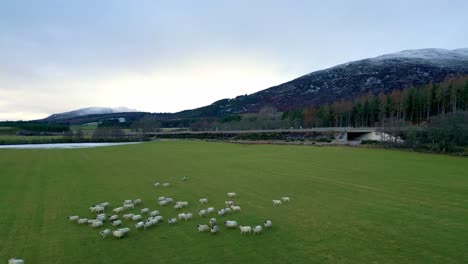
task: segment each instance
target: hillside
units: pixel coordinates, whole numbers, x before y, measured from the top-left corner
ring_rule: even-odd
[[[240,96],[233,99],[226,99],[220,100],[208,106],[176,113],[177,117],[212,117],[243,113],[255,112],[265,106],[272,106],[282,111],[312,105],[319,105],[341,100],[350,100],[370,91],[376,94],[381,92],[388,93],[395,89],[399,89],[410,86],[419,86],[432,82],[437,83],[442,81],[449,76],[468,74],[468,49],[447,50],[443,49],[420,49],[418,50],[409,50],[346,63],[324,70],[316,71],[280,85],[269,88],[250,95]]]
[[[135,112],[139,112],[138,110],[126,108],[127,107],[118,107],[114,108],[106,107],[89,107],[87,108],[83,108],[67,112],[60,113],[56,114],[54,114],[44,119],[44,120],[49,121],[56,121],[60,120],[71,119],[82,116],[93,115],[107,114],[120,113]]]

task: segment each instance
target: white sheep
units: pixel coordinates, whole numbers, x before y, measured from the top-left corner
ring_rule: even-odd
[[[157,182],[153,184],[155,188],[159,187],[161,185],[159,184],[161,183]]]
[[[113,222],[112,225],[114,226],[118,226],[122,224],[122,220],[117,220]]]
[[[239,226],[239,228],[241,232],[241,234],[245,234],[246,233],[250,234],[252,230],[253,229],[249,226]]]
[[[237,223],[236,221],[228,220],[224,222],[225,226],[228,228],[235,228],[237,227]]]
[[[132,200],[128,199],[126,200],[124,200],[123,203],[126,204],[131,204],[134,202]]]
[[[105,211],[105,207],[101,206],[92,206],[88,209],[90,209],[92,213],[101,213]]]
[[[156,216],[155,215],[155,219],[157,219],[159,221],[163,221],[164,219],[164,217],[160,215]]]
[[[233,198],[237,197],[237,194],[234,192],[228,192],[227,195],[228,197]]]
[[[124,213],[123,218],[129,220],[130,218],[131,220],[134,215],[135,214],[133,214],[125,214]]]
[[[95,228],[100,227],[101,227],[103,226],[103,222],[99,220],[95,220],[91,223],[91,227]]]
[[[143,228],[145,224],[145,222],[139,222],[135,224],[135,228],[138,229]]]
[[[123,238],[126,234],[124,231],[120,230],[114,230],[112,233],[114,237],[121,238]]]
[[[68,216],[67,219],[71,222],[76,222],[79,218],[79,216],[75,215],[73,216]]]
[[[166,199],[167,198],[163,196],[159,196],[161,197],[158,197],[158,201],[162,201]]]
[[[100,233],[102,237],[102,238],[106,238],[111,232],[111,231],[110,229],[106,229],[101,231],[100,232]]]
[[[233,212],[237,212],[241,211],[241,207],[239,206],[233,206],[235,205],[231,206],[231,208]]]
[[[185,213],[182,213],[178,214],[179,221],[180,220],[185,220],[186,214]]]
[[[187,207],[189,203],[186,201],[179,201],[178,203],[183,207]]]
[[[212,218],[209,220],[209,224],[212,226],[215,226],[216,224],[216,218]]]
[[[264,225],[266,228],[270,228],[272,225],[272,221],[270,220],[266,220],[265,222],[264,220]]]
[[[169,197],[166,197],[165,200],[167,203],[173,203],[174,201],[174,199]]]
[[[113,211],[113,212],[117,214],[123,212],[124,211],[124,207],[116,207],[118,208],[114,208]]]
[[[123,228],[119,228],[118,230],[125,232],[123,233],[128,233],[131,229],[127,227]]]
[[[20,259],[12,258],[8,260],[8,264],[24,264],[24,260]]]
[[[161,200],[163,201],[159,201],[159,205],[161,206],[165,206],[169,203],[165,200]]]
[[[273,205],[278,206],[282,204],[281,200],[271,200],[273,201]]]
[[[221,208],[223,209],[218,210],[218,215],[222,216],[226,214],[225,208]]]
[[[198,214],[202,217],[204,217],[206,215],[207,211],[204,209],[199,211],[198,210]]]
[[[111,221],[114,221],[119,219],[119,216],[117,215],[113,215],[109,217],[110,222]]]
[[[151,216],[155,216],[159,215],[159,211],[155,210],[156,211],[152,211],[148,214]]]
[[[150,209],[148,208],[143,208],[142,210],[141,208],[141,213],[144,214],[149,213]]]
[[[235,205],[234,204],[234,202],[232,201],[225,201],[225,204],[227,207]]]
[[[259,234],[262,232],[262,226],[258,225],[257,227],[256,225],[253,229],[253,233],[254,235]]]
[[[281,200],[282,198],[283,202],[290,202],[290,197],[282,197]]]
[[[185,221],[190,220],[193,218],[193,214],[191,213],[185,213]]]
[[[199,202],[202,204],[207,204],[208,203],[208,199],[206,198],[203,198],[199,199]]]
[[[86,218],[81,218],[77,220],[77,223],[80,224],[84,224],[88,223],[88,219]]]
[[[134,221],[137,221],[142,219],[142,215],[133,215],[131,219]]]
[[[172,219],[168,219],[168,222],[169,224],[173,224],[177,223],[177,219],[175,218],[170,218]]]
[[[215,208],[213,207],[209,207],[206,209],[207,213],[213,213],[215,210]]]
[[[100,204],[99,205],[103,207],[107,207],[111,204],[108,202],[104,202]]]
[[[106,214],[100,214],[96,216],[96,219],[102,221],[106,221],[107,217],[106,218]]]
[[[164,187],[168,187],[172,184],[168,183],[163,183],[162,186]]]
[[[134,209],[134,204],[130,203],[131,204],[124,204],[123,207],[125,210]]]
[[[134,199],[132,203],[135,205],[138,205],[142,203],[142,200],[140,199],[135,199],[135,201]]]
[[[180,204],[175,204],[174,207],[174,209],[178,210],[182,208],[182,205]]]
[[[210,230],[209,226],[207,225],[197,225],[198,232],[205,232]]]
[[[217,233],[218,231],[219,233],[219,227],[215,225],[216,226],[212,226],[210,232],[213,234]]]

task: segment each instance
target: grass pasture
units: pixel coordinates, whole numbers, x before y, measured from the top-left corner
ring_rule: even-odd
[[[28,263],[113,263],[402,263],[468,263],[468,159],[462,158],[375,149],[352,148],[256,145],[176,141],[170,141],[91,149],[41,150],[0,150],[0,263],[6,263],[9,257],[21,257]],[[178,200],[187,200],[191,204],[180,212],[194,212],[202,207],[196,201],[204,196],[210,199],[208,206],[221,207],[229,191],[237,192],[239,197],[234,199],[242,208],[242,212],[222,217],[216,216],[219,222],[229,219],[236,220],[244,225],[261,224],[266,218],[273,221],[273,228],[258,236],[240,235],[239,230],[226,230],[222,226],[220,234],[197,233],[196,224],[207,223],[209,218],[201,219],[196,213],[193,220],[170,226],[166,222],[146,231],[134,230],[132,221],[124,220],[124,226],[132,226],[129,236],[121,240],[111,238],[101,239],[99,229],[68,223],[66,216],[76,214],[90,218],[89,205],[108,200],[113,206],[120,205],[123,199],[143,198],[143,207],[159,210],[166,219],[177,215],[175,209],[158,207],[156,196],[168,196]],[[290,196],[293,201],[280,207],[274,207],[271,201],[284,195]],[[155,189],[152,185],[156,181],[173,183],[172,187]],[[190,178],[186,183],[179,180],[184,174]]]

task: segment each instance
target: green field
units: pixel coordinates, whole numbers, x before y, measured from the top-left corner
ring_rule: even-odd
[[[224,263],[468,263],[468,159],[454,157],[375,149],[260,145],[244,145],[216,143],[174,141],[89,149],[51,150],[0,150],[0,263],[6,263],[9,257],[20,257],[29,263]],[[196,202],[199,198],[209,197],[209,206],[221,208],[229,191],[237,192],[239,197],[234,200],[242,207],[242,212],[223,217],[216,216],[219,222],[229,219],[236,220],[244,225],[257,225],[270,218],[273,222],[273,228],[258,236],[240,234],[239,230],[226,230],[222,226],[220,234],[198,233],[195,226],[209,221],[196,215],[193,220],[170,226],[166,222],[146,231],[134,230],[132,221],[124,221],[124,225],[133,227],[128,237],[118,240],[111,237],[102,239],[96,229],[67,222],[67,215],[91,216],[88,208],[91,204],[108,201],[117,206],[125,199],[143,198],[143,206],[158,210],[167,218],[176,216],[175,209],[158,207],[156,197],[161,195],[189,201],[191,205],[185,211],[195,212],[202,207]],[[275,208],[271,201],[285,195],[291,196],[292,202]],[[172,183],[173,187],[156,189],[152,185],[155,181]],[[185,183],[180,180],[184,174],[190,178]]]

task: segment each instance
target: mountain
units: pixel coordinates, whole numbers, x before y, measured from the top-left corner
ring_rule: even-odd
[[[86,108],[83,108],[67,112],[60,113],[56,114],[52,114],[52,115],[44,119],[44,121],[55,121],[71,119],[78,117],[86,116],[91,115],[97,115],[108,114],[119,113],[136,112],[140,112],[137,110],[131,109],[124,107],[108,108],[110,107],[90,107]]]
[[[203,117],[213,117],[244,113],[255,112],[265,106],[272,106],[281,111],[312,105],[319,105],[336,101],[353,99],[363,94],[370,92],[377,94],[381,92],[389,93],[394,89],[400,89],[411,86],[418,86],[427,84],[431,82],[438,83],[450,76],[468,74],[468,49],[457,49],[453,50],[439,49],[419,49],[417,50],[408,50],[366,59],[350,62],[308,74],[293,80],[258,92],[250,95],[239,96],[233,99],[224,99],[207,106],[195,109],[183,111],[174,115],[180,118]]]

